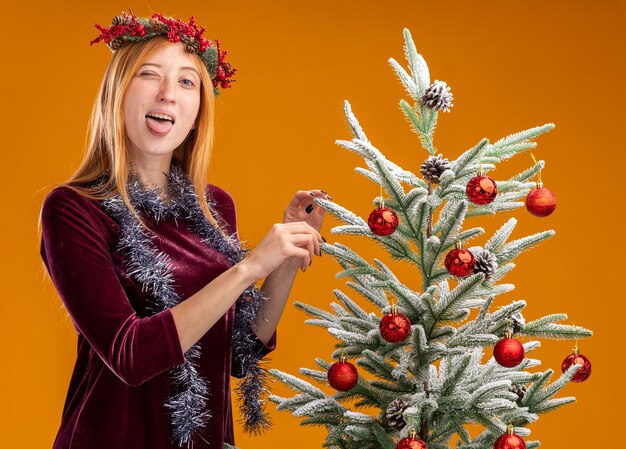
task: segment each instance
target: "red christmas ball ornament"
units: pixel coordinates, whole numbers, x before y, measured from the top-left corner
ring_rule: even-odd
[[[482,170],[479,170],[478,175],[470,179],[466,187],[466,195],[471,202],[477,205],[485,205],[490,203],[497,197],[497,186],[495,181],[491,178],[482,174]]]
[[[586,380],[590,377],[591,373],[592,367],[590,360],[585,356],[579,353],[578,347],[576,345],[571,354],[564,359],[561,366],[562,372],[564,372],[572,365],[577,364],[582,366],[574,375],[570,381],[577,383],[582,382]]]
[[[445,258],[444,265],[450,274],[457,277],[464,277],[473,273],[475,266],[475,259],[473,255],[469,250],[461,248],[461,243],[457,241],[456,248],[450,251]]]
[[[495,441],[494,445],[494,449],[526,449],[526,445],[523,439],[514,433],[513,426],[509,425],[507,431],[507,433],[501,436]]]
[[[524,350],[523,346],[519,341],[512,337],[511,332],[507,332],[504,338],[498,341],[494,348],[493,355],[497,363],[504,367],[511,368],[520,364],[524,358]]]
[[[551,214],[556,208],[556,197],[554,193],[548,189],[543,187],[543,183],[537,181],[537,186],[528,193],[525,204],[528,212],[537,217],[545,217]]]
[[[396,445],[395,449],[427,449],[426,443],[422,440],[416,437],[416,433],[414,429],[411,429],[409,437],[404,438],[400,439]]]
[[[393,343],[398,343],[404,341],[411,334],[411,323],[408,317],[403,314],[397,312],[397,307],[394,303],[392,307],[392,312],[384,316],[381,320],[379,326],[380,333],[384,340]]]
[[[346,361],[345,356],[342,356],[339,362],[332,364],[328,372],[328,380],[330,385],[337,390],[342,391],[349,391],[358,383],[358,372],[355,366],[351,363]]]
[[[372,233],[379,236],[387,236],[393,234],[397,227],[399,222],[398,216],[391,208],[379,207],[371,212],[368,219],[368,224]]]

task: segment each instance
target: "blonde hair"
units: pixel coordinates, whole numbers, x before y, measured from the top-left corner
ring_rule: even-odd
[[[138,69],[151,54],[170,43],[165,36],[158,36],[138,43],[127,43],[114,53],[105,73],[92,109],[84,155],[79,167],[64,185],[93,200],[100,201],[119,194],[137,220],[148,229],[131,203],[126,190],[129,171],[128,163],[130,159],[123,115],[125,94],[132,78]],[[208,220],[226,236],[214,216],[205,196],[209,164],[214,140],[214,93],[211,79],[204,63],[194,54],[194,60],[201,79],[199,112],[196,121],[196,126],[181,145],[174,150],[173,158],[189,176],[193,184],[202,211]],[[91,187],[81,187],[80,185],[92,182],[101,175],[105,170],[109,170],[110,176],[104,183]]]

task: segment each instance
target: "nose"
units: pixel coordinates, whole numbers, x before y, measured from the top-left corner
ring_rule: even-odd
[[[159,100],[162,101],[171,102],[175,102],[175,81],[168,77],[164,77],[160,85],[159,94],[158,92]]]

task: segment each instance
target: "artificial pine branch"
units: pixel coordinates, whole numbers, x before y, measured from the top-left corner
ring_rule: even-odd
[[[507,241],[515,227],[518,221],[514,218],[511,218],[499,229],[495,232],[493,236],[489,239],[485,245],[485,249],[495,253],[499,253],[503,251]]]
[[[344,113],[352,132],[354,137],[364,141],[369,141],[366,136],[355,115],[353,114],[350,103],[348,101],[344,101]]]
[[[534,165],[518,174],[513,176],[510,180],[515,181],[524,182],[529,180],[539,173],[543,169],[545,165],[544,161],[540,160]]]
[[[397,76],[399,80],[402,84],[407,92],[415,101],[419,101],[420,96],[418,92],[417,84],[415,82],[398,62],[394,59],[390,57],[389,62]]]
[[[428,67],[423,57],[418,53],[409,30],[405,28],[403,31],[404,41],[405,42],[404,47],[405,56],[410,69],[412,77],[417,87],[417,95],[418,99],[422,97],[430,83],[430,76]]]
[[[315,380],[320,381],[324,383],[326,383],[327,379],[327,372],[325,371],[314,370],[306,368],[300,368],[300,373]]]
[[[486,150],[486,155],[499,157],[499,153],[506,149],[510,148],[514,145],[526,142],[554,129],[555,125],[551,123],[532,128],[509,135],[495,142],[487,152]]]
[[[321,399],[326,397],[323,391],[309,383],[289,374],[274,369],[270,369],[268,372],[296,391],[307,394],[317,399]]]

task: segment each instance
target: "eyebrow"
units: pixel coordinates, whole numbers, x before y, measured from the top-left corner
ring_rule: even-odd
[[[193,67],[188,66],[185,66],[181,67],[181,70],[190,70],[194,72],[195,72],[199,79],[200,77],[201,79],[199,72]],[[148,66],[153,66],[159,68],[163,67],[159,64],[153,63],[145,63],[141,66],[139,67]]]

